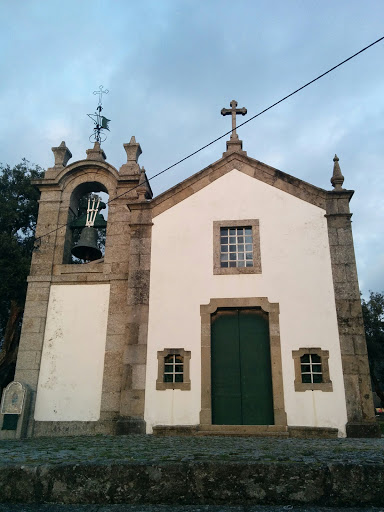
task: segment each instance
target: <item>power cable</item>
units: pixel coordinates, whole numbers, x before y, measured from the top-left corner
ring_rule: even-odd
[[[237,126],[236,130],[273,108],[284,101],[315,82],[336,69],[381,41],[384,40],[384,36],[383,36],[346,59],[331,68],[284,97]],[[228,135],[232,133],[232,129],[196,150],[185,157],[149,178],[146,179],[149,181],[159,176],[200,152]],[[117,199],[125,195],[139,187],[142,184],[138,184],[123,193],[109,200],[106,204],[108,204]],[[39,243],[42,238],[68,225],[67,224],[63,224],[51,231],[35,239],[35,243]]]

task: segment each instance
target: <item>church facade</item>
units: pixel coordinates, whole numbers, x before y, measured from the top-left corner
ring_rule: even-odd
[[[0,418],[0,437],[147,433],[200,435],[227,434],[279,436],[377,436],[353,244],[349,203],[354,192],[342,188],[344,179],[335,156],[331,191],[322,190],[247,156],[234,130],[222,158],[154,199],[144,169],[137,164],[141,149],[133,137],[125,147],[128,161],[118,170],[108,163],[99,143],[87,152],[87,159],[67,165],[71,155],[65,143],[53,149],[55,164],[36,185],[42,190],[36,236],[41,238],[32,260],[15,380],[4,393]],[[84,264],[71,264],[72,224],[81,197],[90,192],[110,194],[104,257]],[[11,422],[7,394],[16,384],[26,394],[17,421]]]

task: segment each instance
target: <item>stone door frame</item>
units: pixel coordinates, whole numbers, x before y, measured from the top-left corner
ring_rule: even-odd
[[[218,308],[252,308],[259,307],[268,314],[270,344],[273,403],[275,425],[287,426],[287,417],[285,409],[283,381],[282,376],[282,364],[279,319],[279,303],[270,303],[266,297],[256,298],[215,298],[210,300],[209,304],[200,306],[201,322],[201,397],[200,428],[212,426],[212,401],[211,378],[211,315],[215,313]],[[242,428],[245,426],[234,426],[232,425],[228,428],[233,431],[237,428]]]

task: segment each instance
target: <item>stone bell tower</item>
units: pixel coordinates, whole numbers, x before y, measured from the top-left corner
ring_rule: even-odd
[[[64,142],[52,149],[55,160],[54,166],[46,171],[44,178],[34,182],[41,192],[36,233],[38,247],[33,254],[15,378],[28,392],[30,405],[25,413],[25,435],[31,436],[145,432],[144,411],[148,302],[150,262],[151,218],[147,203],[153,195],[144,170],[137,163],[142,149],[133,136],[124,146],[128,161],[118,170],[108,163],[99,142],[86,151],[86,159],[67,165],[72,155]],[[71,264],[71,251],[73,244],[71,224],[75,218],[80,198],[90,192],[103,192],[109,195],[105,253],[101,259],[81,264]],[[0,418],[2,424],[4,414]]]

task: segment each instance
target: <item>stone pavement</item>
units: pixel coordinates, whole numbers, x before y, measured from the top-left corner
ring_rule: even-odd
[[[117,437],[100,436],[71,438],[45,438],[0,442],[0,503],[26,504],[52,503],[48,509],[39,504],[38,510],[70,512],[80,510],[90,512],[123,511],[138,512],[163,510],[154,506],[160,504],[169,505],[164,511],[178,510],[187,512],[250,511],[254,505],[282,505],[305,506],[384,506],[384,439],[347,439],[313,440],[246,437],[161,437],[133,435]],[[5,510],[21,512],[22,508],[0,508],[0,512]],[[84,508],[67,508],[76,504],[88,505]],[[52,508],[54,504],[66,504],[66,508]],[[221,506],[218,508],[204,508],[204,505]],[[185,508],[191,504],[198,508]]]
[[[214,506],[216,505],[200,506],[191,505],[183,506],[157,505],[0,505],[0,512],[383,512],[384,508],[372,507],[335,508],[308,506],[303,507],[283,506]]]

